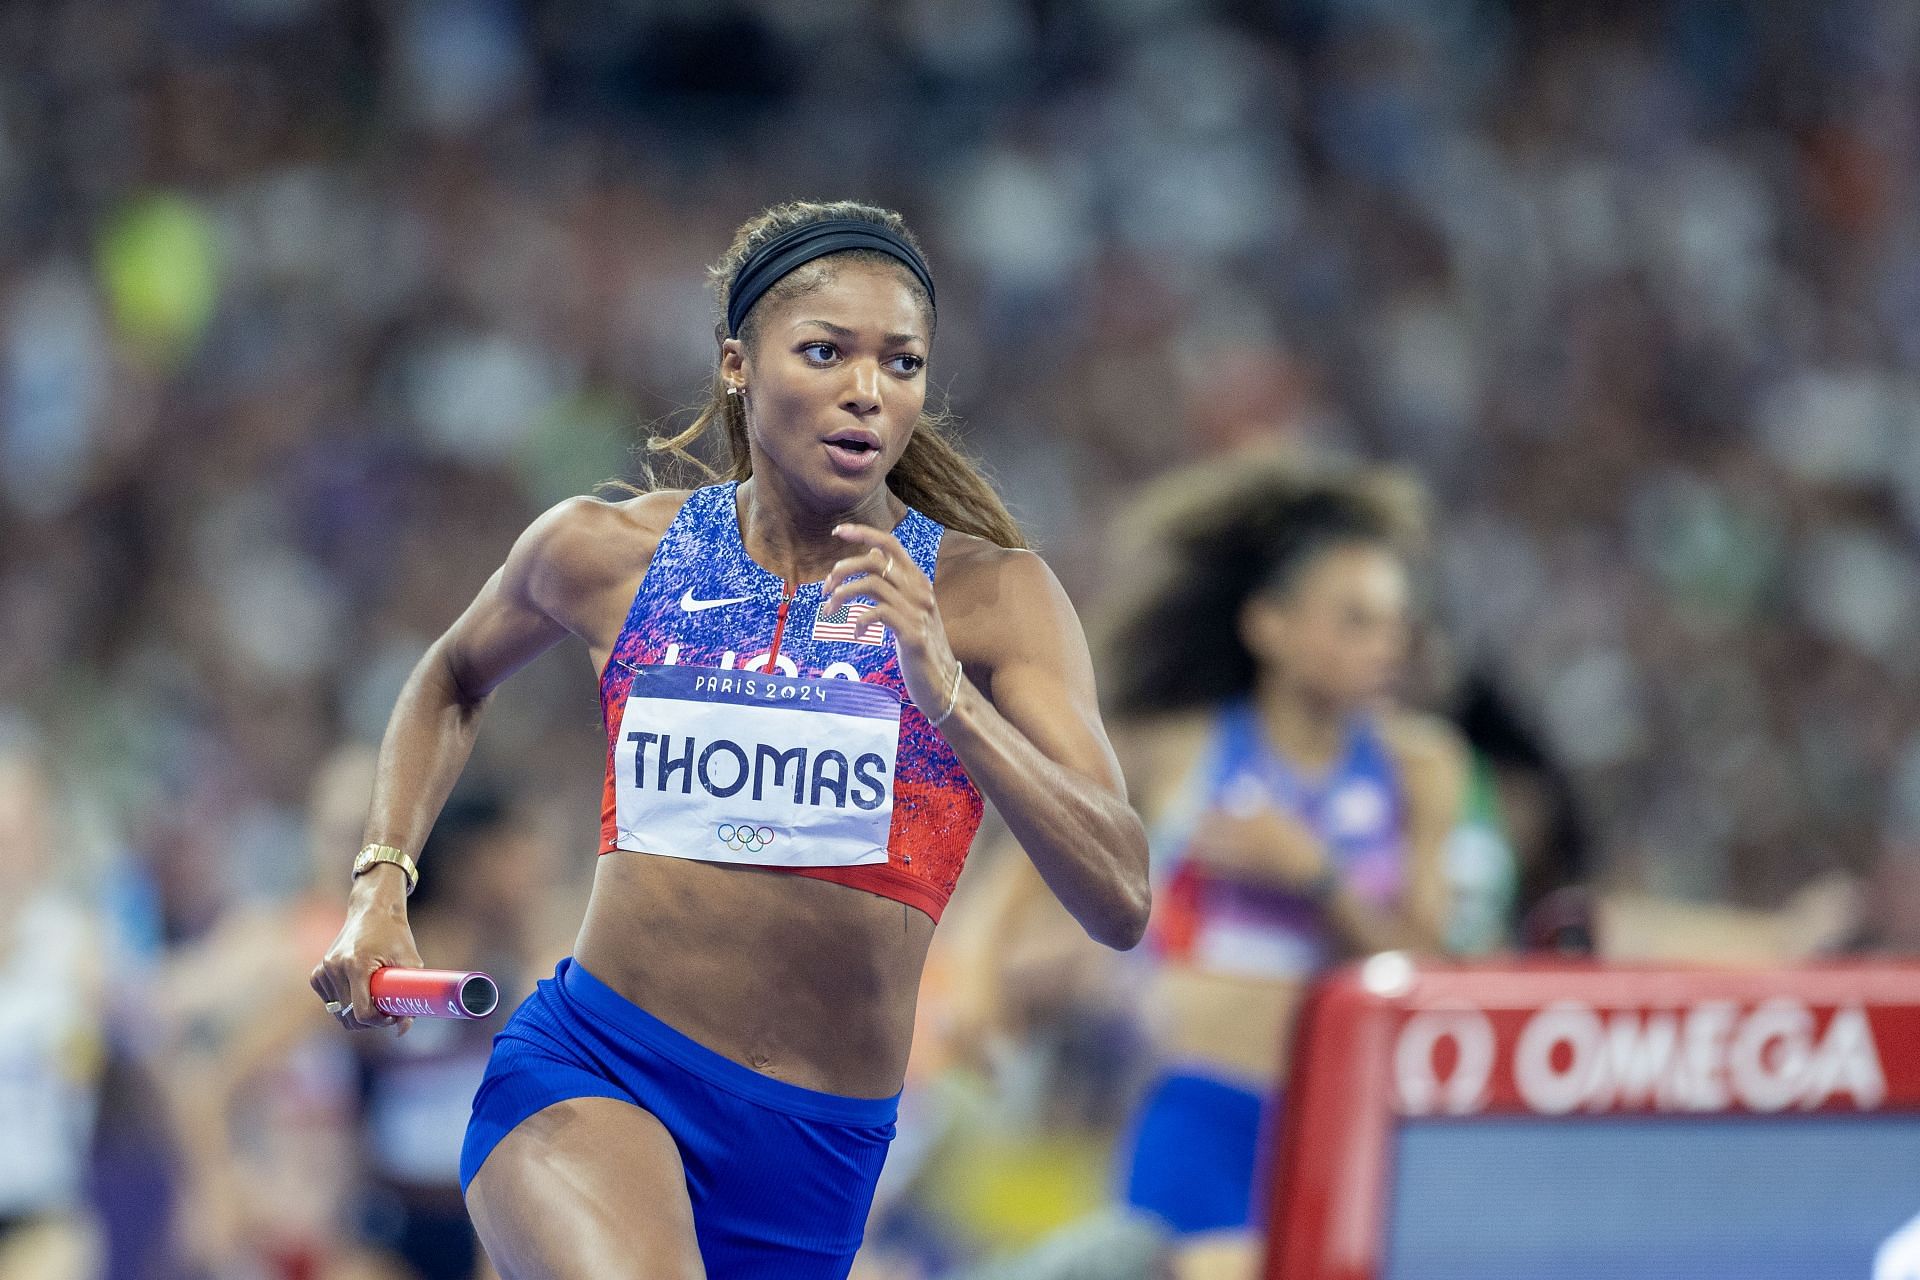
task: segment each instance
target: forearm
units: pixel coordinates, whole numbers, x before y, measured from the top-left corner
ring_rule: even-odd
[[[962,681],[958,702],[940,729],[978,787],[994,805],[1054,895],[1094,940],[1119,950],[1133,947],[1144,933],[1150,902],[1145,831],[1137,815],[1115,788],[1052,761],[969,682]]]
[[[380,746],[375,786],[364,837],[366,842],[390,845],[416,856],[470,756],[485,699],[464,693],[440,645],[434,646],[416,665],[397,699]],[[383,872],[363,877],[361,883],[388,886],[399,883],[401,876]]]

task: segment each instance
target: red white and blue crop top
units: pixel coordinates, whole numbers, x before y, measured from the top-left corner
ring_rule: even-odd
[[[937,921],[954,887],[983,813],[983,799],[946,741],[909,699],[891,632],[877,623],[862,625],[859,606],[823,617],[821,583],[789,584],[751,560],[741,539],[733,482],[695,490],[660,541],[601,677],[601,703],[608,740],[601,849],[767,867],[852,886],[915,907]],[[933,577],[944,527],[911,508],[893,532],[921,571]]]
[[[1281,809],[1307,826],[1324,844],[1332,864],[1354,894],[1379,907],[1399,903],[1407,883],[1406,805],[1399,768],[1369,717],[1357,716],[1348,723],[1341,757],[1319,778],[1302,775],[1267,745],[1253,704],[1237,700],[1219,711],[1210,744],[1183,785],[1181,797],[1154,833],[1155,898],[1149,936],[1156,953],[1210,972],[1273,979],[1304,979],[1334,959],[1333,941],[1319,907],[1284,888],[1223,875],[1187,855],[1188,846],[1199,824],[1215,811],[1245,817],[1264,807]]]

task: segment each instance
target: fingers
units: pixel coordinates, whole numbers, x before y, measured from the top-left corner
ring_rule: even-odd
[[[835,537],[856,544],[858,549],[841,562],[849,574],[864,572],[896,581],[903,570],[915,569],[913,558],[893,534],[866,526],[850,524],[835,527]]]
[[[822,584],[823,595],[830,596],[840,586],[852,580],[860,580],[864,585],[869,577],[878,582],[889,581],[889,576],[881,574],[880,552],[868,550],[844,558],[836,562]]]
[[[835,528],[836,537],[861,544],[864,549],[836,563],[823,583],[823,610],[830,612],[862,595],[872,600],[877,609],[889,606],[923,607],[931,604],[931,584],[893,534],[861,525],[845,524]]]
[[[842,606],[863,598],[870,602],[872,608],[878,610],[909,605],[911,601],[900,584],[887,582],[873,575],[867,575],[843,582],[826,590],[821,607],[822,614],[830,614]]]
[[[340,963],[329,958],[316,965],[310,976],[310,984],[323,1001],[327,1012],[343,1025],[350,1025],[342,1016],[351,1016],[350,988]]]
[[[396,1025],[402,1021],[380,1012],[373,1007],[369,988],[369,976],[380,964],[363,965],[350,959],[330,957],[314,967],[310,974],[310,985],[324,1003],[326,1011],[346,1030],[364,1030]]]
[[[324,1001],[325,1011],[340,1025],[347,1030],[356,1029],[350,995],[350,989],[333,966],[324,963],[316,968],[313,985]]]
[[[904,549],[891,532],[868,525],[850,522],[835,526],[832,532],[835,537],[867,547],[879,547],[891,554],[904,555]]]
[[[331,965],[323,960],[310,971],[309,985],[323,1001],[326,1012],[344,1025],[343,1014],[350,1014],[351,1009],[338,998],[334,971]]]
[[[891,631],[909,698],[917,705],[928,705],[928,699],[940,696],[955,661],[946,638],[930,578],[891,533],[858,524],[843,524],[834,529],[835,535],[862,548],[835,564],[823,584],[822,616],[833,614],[859,597],[872,601],[871,606],[856,615],[862,627],[877,622]]]
[[[361,1028],[381,1027],[395,1025],[399,1020],[378,1010],[373,1006],[370,990],[370,975],[378,965],[362,967],[356,965],[350,975],[351,1025]]]
[[[897,579],[903,570],[916,568],[911,556],[892,533],[859,524],[842,524],[834,528],[835,536],[857,545],[860,549],[836,565],[827,582],[828,589],[847,577],[865,573],[885,582]]]

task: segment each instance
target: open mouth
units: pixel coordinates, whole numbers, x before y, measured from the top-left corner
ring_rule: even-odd
[[[841,433],[826,439],[825,443],[835,454],[848,460],[863,460],[879,452],[880,446],[878,438],[862,433]]]

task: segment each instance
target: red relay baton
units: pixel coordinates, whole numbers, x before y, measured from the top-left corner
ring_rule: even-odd
[[[496,982],[483,972],[385,966],[375,970],[368,979],[373,1006],[381,1012],[396,1017],[423,1017],[468,1020],[483,1019],[496,1009],[500,1000]]]

